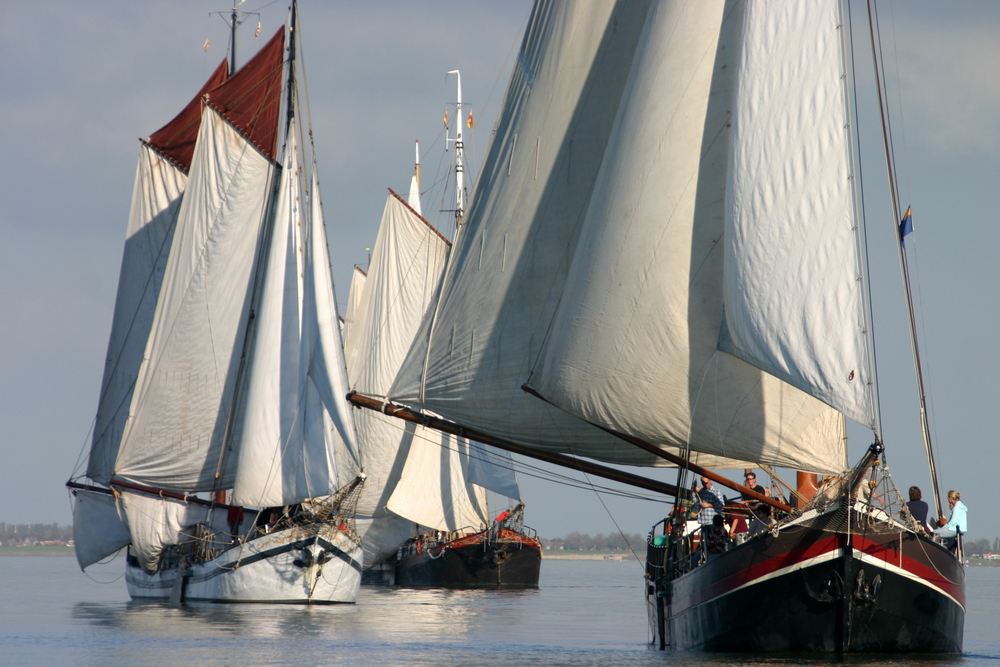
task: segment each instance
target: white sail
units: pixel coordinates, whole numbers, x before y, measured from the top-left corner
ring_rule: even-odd
[[[191,540],[194,528],[200,524],[205,527],[202,537],[206,537],[217,530],[225,530],[226,514],[220,510],[213,510],[208,506],[125,491],[120,498],[131,537],[130,553],[134,556],[145,571],[152,573],[157,571],[164,548]],[[217,524],[213,530],[211,523]]]
[[[359,411],[355,416],[367,480],[358,504],[359,524],[362,528],[366,567],[394,553],[399,544],[409,536],[414,523],[451,530],[480,522],[484,514],[468,515],[478,505],[467,497],[457,439],[371,411]],[[409,349],[421,321],[438,288],[448,255],[448,242],[392,192],[386,202],[365,285],[346,351],[349,377],[353,388],[367,394],[384,395]],[[407,487],[390,510],[388,505],[407,466]],[[444,527],[445,516],[455,516],[454,507],[458,517]],[[423,523],[429,517],[434,517],[434,523]]]
[[[467,482],[511,499],[520,500],[520,491],[516,479],[513,461],[510,452],[486,446],[474,441],[467,441],[469,445],[468,458]]]
[[[353,426],[346,406],[347,381],[336,317],[323,221],[318,205],[318,184],[314,182],[310,192],[317,206],[310,212],[306,199],[295,121],[290,126],[274,212],[264,282],[255,322],[255,338],[249,363],[249,380],[244,404],[240,406],[244,419],[237,440],[239,459],[233,491],[233,503],[258,507],[289,505],[334,492],[340,485],[336,452],[355,452]],[[341,463],[351,459],[341,456]]]
[[[483,488],[469,483],[469,441],[417,426],[415,436],[408,444],[405,463],[392,494],[387,503],[387,509],[413,522],[434,530],[453,531],[468,529],[478,530],[489,524],[488,509]]]
[[[725,311],[730,345],[725,349],[761,369],[813,395],[861,423],[875,428],[871,369],[867,343],[857,229],[854,215],[850,153],[850,126],[844,82],[843,32],[838,2],[781,3],[750,2],[747,7],[732,134],[733,152],[727,196]],[[799,96],[791,103],[788,90],[795,90]]]
[[[79,566],[83,569],[115,553],[131,543],[131,534],[122,520],[114,497],[106,493],[73,489],[74,500],[73,519],[75,553]]]
[[[352,273],[352,277],[349,289],[347,306],[341,324],[342,336],[345,350],[350,343],[350,337],[356,315],[358,305],[359,305],[367,277],[367,274],[359,266],[355,265]]]
[[[110,338],[88,469],[89,478],[107,484],[111,477],[125,425],[137,374],[142,361],[173,236],[176,218],[187,181],[187,174],[165,159],[150,146],[143,143],[140,148]]]
[[[486,158],[452,256],[433,319],[427,321],[391,390],[393,400],[424,408],[463,425],[530,446],[585,455],[621,463],[654,464],[661,461],[521,391],[541,344],[564,285],[568,266],[646,14],[647,3],[558,2],[544,0],[536,3]]]
[[[124,479],[168,490],[193,491],[232,487],[235,456],[223,456],[222,445],[227,428],[243,338],[250,308],[251,277],[275,166],[212,107],[205,107],[186,194],[182,205],[166,270],[152,330],[130,410],[131,415],[117,460],[116,474]]]
[[[817,48],[796,28],[767,32],[744,20],[741,3],[663,1],[653,6],[590,205],[565,292],[530,385],[544,397],[581,418],[657,443],[661,442],[715,455],[820,472],[841,472],[847,463],[841,415],[814,398],[718,349],[723,313],[727,207],[734,132],[733,110],[742,108],[734,93],[756,94],[737,85],[741,53],[763,53],[768,73],[783,87],[811,86],[814,82],[788,79],[791,73],[808,79],[808,71],[786,67],[785,62],[809,59]],[[843,113],[841,97],[790,112],[803,117],[818,111]],[[818,3],[775,3],[774,9],[793,13]],[[827,322],[831,328],[858,323],[851,313],[841,313],[849,322]],[[837,22],[824,24],[834,40]],[[841,143],[829,159],[842,160]],[[782,103],[795,106],[798,93]]]

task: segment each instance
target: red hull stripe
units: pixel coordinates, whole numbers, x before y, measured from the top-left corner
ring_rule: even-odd
[[[896,573],[935,589],[951,598],[964,609],[965,599],[963,582],[953,582],[946,578],[945,574],[926,564],[901,553],[898,542],[887,544],[878,544],[859,535],[854,535],[852,541],[855,557],[865,562],[890,569]],[[924,542],[918,542],[922,547]]]
[[[749,586],[834,559],[840,556],[839,535],[816,541],[810,545],[775,556],[710,584],[686,597],[675,599],[674,605],[677,612],[696,606]],[[907,556],[901,556],[899,551],[891,546],[881,545],[856,535],[853,538],[854,556],[864,562],[884,568],[942,593],[964,609],[965,605],[964,587],[961,582],[951,582],[941,573],[929,566]]]
[[[486,532],[479,532],[450,542],[430,550],[432,557],[438,557],[441,553],[447,549],[454,549],[481,543],[486,540]],[[513,542],[518,542],[526,546],[541,550],[540,543],[518,532],[503,528],[497,533],[497,539]]]
[[[775,573],[800,569],[836,557],[839,547],[837,535],[816,541],[807,546],[778,555],[751,566],[725,578],[719,580],[693,593],[687,598],[674,601],[679,611],[696,606],[766,578]]]

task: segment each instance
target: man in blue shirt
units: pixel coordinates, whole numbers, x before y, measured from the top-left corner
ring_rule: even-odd
[[[961,493],[954,490],[949,490],[947,496],[948,503],[951,510],[951,517],[946,521],[941,515],[938,522],[941,527],[933,531],[938,535],[944,539],[946,548],[954,549],[958,535],[962,535],[967,533],[967,520],[968,508],[960,501]]]
[[[695,485],[695,491],[700,501],[700,509],[698,517],[699,524],[703,527],[712,525],[714,517],[721,514],[725,503],[724,495],[713,484],[711,479],[703,476],[701,479],[701,487]]]

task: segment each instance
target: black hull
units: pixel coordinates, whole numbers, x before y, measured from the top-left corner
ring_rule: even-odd
[[[647,603],[655,644],[672,649],[729,652],[803,652],[866,653],[870,652],[961,653],[964,625],[964,570],[956,556],[936,543],[908,531],[876,535],[849,534],[815,527],[796,526],[783,528],[777,536],[766,534],[747,541],[671,580],[647,580]]]
[[[538,588],[541,559],[541,550],[535,546],[518,541],[497,541],[491,542],[477,541],[470,544],[444,548],[430,549],[398,561],[396,565],[396,585],[412,587],[438,587],[468,589]]]

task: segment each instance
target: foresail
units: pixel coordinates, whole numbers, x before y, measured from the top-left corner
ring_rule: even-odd
[[[131,537],[130,553],[147,573],[155,573],[158,569],[165,548],[190,540],[192,535],[196,535],[195,528],[199,524],[205,527],[200,530],[202,535],[226,531],[227,512],[200,504],[195,504],[125,490],[121,493],[120,502],[128,524]]]
[[[217,103],[229,117],[239,120],[250,114],[247,108],[260,110],[262,118],[280,99],[280,89],[270,85],[275,71],[280,75],[283,50],[280,34],[231,79],[211,93],[203,113],[185,197],[182,202],[149,337],[130,406],[131,419],[126,428],[115,467],[116,476],[156,488],[189,492],[232,487],[236,457],[224,455],[223,446],[250,308],[251,276],[257,257],[259,236],[272,190],[276,167],[260,149],[270,135],[259,123],[238,129],[212,105]],[[256,77],[263,70],[262,85],[254,85],[246,77]],[[242,130],[255,131],[253,140]],[[243,94],[233,102],[234,92]]]
[[[336,319],[323,220],[318,204],[318,184],[314,182],[309,191],[316,206],[310,212],[306,198],[295,121],[290,126],[271,228],[260,301],[257,307],[245,402],[239,408],[244,422],[234,438],[239,459],[233,491],[233,503],[258,507],[282,506],[333,493],[339,486],[338,463],[356,472],[357,467],[348,465],[355,450],[353,420],[346,406],[347,381]]]
[[[653,5],[588,210],[559,308],[529,384],[542,396],[582,419],[655,443],[737,461],[767,463],[820,472],[839,472],[846,466],[842,416],[809,395],[718,349],[723,313],[723,281],[726,196],[732,136],[732,113],[744,18],[742,2],[663,2]]]
[[[128,414],[136,379],[149,335],[182,196],[186,185],[194,143],[200,124],[203,94],[226,79],[226,63],[222,62],[196,96],[172,121],[153,134],[140,148],[113,318],[87,473],[91,479],[107,484],[111,477]]]
[[[844,81],[846,76],[839,2],[751,3],[747,6],[733,126],[733,153],[727,197],[725,311],[729,345],[723,348],[823,401],[864,425],[875,426],[859,246],[851,185],[850,126]]]
[[[348,374],[352,388],[372,395],[385,395],[439,286],[448,252],[448,242],[393,192],[387,198],[362,296],[356,311],[346,350]],[[424,437],[425,429],[404,426],[402,422],[372,411],[355,411],[364,469],[368,477],[357,506],[359,516],[368,518],[362,524],[366,567],[395,552],[398,544],[409,535],[412,521],[387,511],[386,505],[399,480],[412,440]],[[428,478],[432,485],[426,492],[439,494],[440,479]]]
[[[131,542],[131,535],[122,520],[114,497],[109,493],[94,492],[83,489],[73,489],[74,500],[73,519],[73,535],[76,557],[81,570],[117,552]]]
[[[418,426],[416,435],[409,444],[405,464],[386,506],[390,511],[422,526],[436,530],[447,531],[470,529],[478,530],[489,523],[488,509],[482,489],[468,482],[469,441]]]
[[[660,460],[521,391],[566,282],[566,273],[647,11],[647,2],[567,2],[541,0],[535,5],[492,139],[452,256],[434,317],[426,321],[389,394],[393,400],[420,407],[466,426],[537,448],[584,455],[620,463],[655,465]]]

